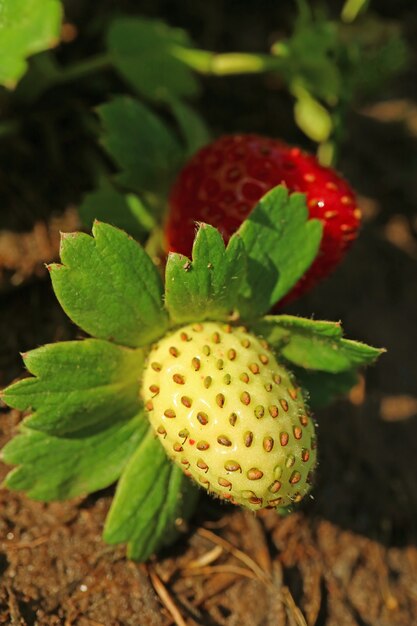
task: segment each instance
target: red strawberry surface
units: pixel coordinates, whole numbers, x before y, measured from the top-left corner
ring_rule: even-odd
[[[239,134],[221,137],[195,154],[181,171],[171,191],[169,212],[165,228],[166,249],[190,256],[197,222],[206,222],[218,228],[227,241],[265,193],[279,184],[285,184],[289,190],[305,193],[310,217],[322,220],[324,227],[323,237],[318,255],[310,268],[285,298],[285,302],[289,302],[307,291],[333,270],[355,239],[360,222],[361,213],[356,204],[355,195],[347,183],[332,169],[320,165],[315,157],[275,139],[254,135]]]

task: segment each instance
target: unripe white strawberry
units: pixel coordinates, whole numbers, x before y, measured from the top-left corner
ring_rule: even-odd
[[[164,337],[151,349],[142,382],[142,393],[151,423],[169,457],[200,485],[213,494],[254,510],[269,507],[285,506],[299,500],[308,492],[316,460],[314,423],[307,410],[303,397],[288,371],[280,364],[266,343],[243,328],[211,322],[187,325]]]

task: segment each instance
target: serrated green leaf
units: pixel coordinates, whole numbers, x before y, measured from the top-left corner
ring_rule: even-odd
[[[256,318],[265,313],[285,295],[310,266],[318,252],[322,233],[322,223],[317,220],[309,220],[304,195],[299,193],[289,194],[285,187],[278,186],[266,194],[259,202],[231,240],[238,238],[242,239],[248,259],[247,270],[247,284],[241,289],[238,307],[243,318]]]
[[[176,119],[179,126],[186,145],[186,155],[190,156],[210,141],[210,134],[206,125],[203,119],[195,110],[185,103],[177,98],[170,98],[169,102],[172,112]]]
[[[182,30],[171,28],[161,21],[131,17],[117,19],[112,22],[108,35],[108,48],[113,64],[139,94],[154,100],[162,100],[172,95],[180,97],[186,97],[196,95],[199,90],[198,83],[187,65],[182,61],[177,53],[182,49],[191,47],[191,42],[186,32]]]
[[[148,422],[141,414],[127,421],[120,421],[97,433],[85,434],[80,438],[74,437],[69,438],[57,437],[23,427],[22,432],[3,448],[2,455],[4,462],[19,466],[6,475],[5,486],[13,490],[24,491],[33,499],[45,501],[61,500],[93,492],[108,486],[117,480],[132,454],[149,428]]]
[[[153,217],[140,198],[133,194],[123,194],[110,184],[108,180],[103,179],[100,184],[99,188],[85,195],[82,203],[79,208],[79,212],[83,225],[90,229],[96,219],[108,223],[125,231],[136,239],[140,241],[144,240],[146,235],[153,227],[155,223]]]
[[[314,412],[330,404],[339,397],[348,393],[355,385],[358,381],[358,374],[356,370],[350,370],[334,374],[316,371],[306,370],[301,368],[291,367],[297,381],[306,393],[309,406]]]
[[[343,333],[340,323],[319,321],[287,315],[268,316],[253,325],[254,331],[266,339],[277,352],[290,362],[306,369],[317,370],[335,374],[370,364],[376,360],[384,351],[359,342],[343,339]]]
[[[183,159],[183,152],[179,144],[165,124],[143,104],[129,97],[119,97],[108,103],[97,108],[104,127],[102,143],[122,171],[117,178],[119,182],[127,187],[140,192],[151,191],[161,194],[167,191],[171,179],[175,174]]]
[[[206,224],[201,224],[194,242],[192,254],[192,262],[185,256],[175,253],[169,255],[166,270],[165,293],[165,304],[174,323],[181,323],[211,319],[227,319],[235,308],[239,291],[245,278],[246,266],[246,258],[243,244],[238,236],[232,239],[226,249],[222,236],[216,228]]]
[[[1,0],[0,5],[0,83],[12,89],[27,69],[26,59],[31,55],[54,46],[57,44],[60,31],[62,12],[61,3],[57,0]]]
[[[165,333],[168,323],[167,315],[163,309],[162,296],[163,291],[162,282],[156,267],[141,246],[122,231],[107,224],[96,222],[93,227],[93,237],[80,233],[73,233],[64,235],[61,246],[61,258],[63,265],[51,265],[50,269],[54,290],[61,305],[69,317],[86,332],[98,338],[110,340],[129,347],[142,347]]]
[[[83,341],[75,341],[46,345],[24,355],[25,366],[36,378],[27,378],[16,383],[4,390],[2,397],[7,404],[20,410],[30,409],[35,412],[25,421],[25,425],[52,435],[80,436],[82,431],[93,428],[104,429],[112,422],[129,419],[140,411],[139,382],[144,360],[143,350],[123,348],[102,340],[87,339]]]
[[[104,539],[110,544],[128,542],[128,557],[138,560],[144,561],[161,546],[172,540],[177,535],[175,522],[178,518],[187,519],[192,513],[196,499],[196,489],[182,471],[167,458],[162,446],[155,438],[152,432],[149,432],[133,455],[120,480],[104,529]]]

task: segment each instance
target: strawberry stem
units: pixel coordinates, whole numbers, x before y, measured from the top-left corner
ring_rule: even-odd
[[[108,69],[112,66],[112,62],[110,56],[106,54],[101,54],[86,59],[77,63],[75,63],[67,68],[63,68],[56,80],[61,83],[77,80],[95,72]]]
[[[175,56],[180,59],[196,71],[208,75],[215,75],[220,76],[238,74],[249,74],[265,72],[277,71],[281,69],[283,64],[281,59],[267,54],[231,53],[218,54],[208,51],[179,48],[174,51]]]

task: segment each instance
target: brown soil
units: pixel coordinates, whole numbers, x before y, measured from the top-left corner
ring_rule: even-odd
[[[44,276],[46,272],[45,261],[51,262],[57,259],[59,255],[59,248],[60,232],[71,232],[80,228],[80,222],[76,208],[70,207],[61,216],[53,216],[48,222],[42,221],[37,221],[30,232],[18,233],[8,230],[0,230],[0,292],[6,291],[11,288],[19,286],[31,278]]]
[[[0,623],[18,625],[154,625],[182,624],[266,626],[270,624],[343,626],[347,625],[409,626],[417,621],[417,436],[416,405],[417,339],[416,264],[412,253],[386,240],[390,230],[377,222],[382,208],[376,196],[373,201],[363,199],[362,206],[373,208],[363,233],[348,259],[316,292],[291,308],[295,312],[333,319],[343,318],[348,334],[388,348],[388,353],[367,375],[366,392],[361,384],[349,398],[318,414],[321,462],[313,500],[305,503],[301,511],[282,520],[272,512],[255,516],[206,500],[181,542],[144,567],[127,561],[122,548],[107,547],[99,538],[112,491],[66,503],[45,505],[29,501],[25,496],[1,491]],[[72,337],[77,333],[60,312],[47,283],[39,280],[9,295],[1,308],[1,327],[6,330],[0,354],[2,384],[20,374],[18,352],[44,342]],[[16,411],[3,412],[0,423],[3,443],[15,430],[20,417]]]
[[[408,99],[403,107],[398,99],[391,108],[385,103],[352,118],[350,138],[342,168],[362,194],[360,200],[366,218],[362,235],[341,268],[312,294],[292,306],[289,312],[329,319],[342,319],[347,335],[387,347],[388,352],[350,395],[319,414],[320,465],[313,496],[295,513],[282,520],[271,511],[256,515],[236,510],[203,496],[198,513],[179,542],[143,566],[126,560],[123,547],[107,547],[101,540],[102,525],[112,497],[112,489],[65,503],[44,504],[32,502],[22,495],[0,490],[0,623],[12,626],[294,626],[410,626],[417,623],[417,325],[416,218],[417,192],[411,166],[416,153],[415,107]],[[19,353],[47,342],[76,337],[78,332],[59,309],[46,278],[37,273],[42,264],[56,256],[56,237],[43,225],[43,254],[30,249],[34,263],[16,262],[7,277],[25,266],[23,285],[13,289],[13,281],[7,279],[8,293],[0,301],[0,387],[22,374]],[[265,118],[247,119],[237,113],[223,120],[214,103],[232,95],[233,83],[224,94],[220,85],[211,87],[212,122],[217,128],[230,130],[232,125],[288,136],[284,124],[271,115],[273,99],[265,107]],[[0,447],[15,433],[21,414],[0,408]],[[14,258],[30,240],[25,234],[9,238],[8,258]],[[247,91],[242,110],[251,110],[251,91]],[[0,235],[0,259],[5,255]],[[0,464],[0,479],[8,470]]]

